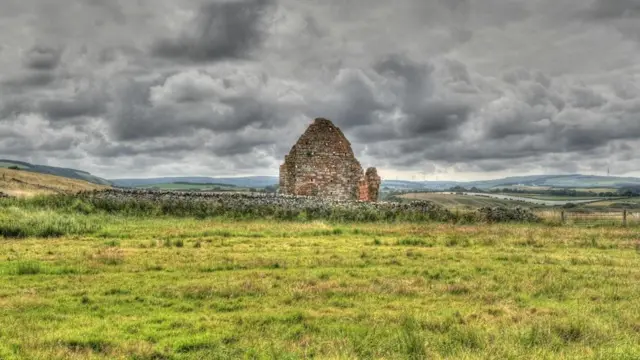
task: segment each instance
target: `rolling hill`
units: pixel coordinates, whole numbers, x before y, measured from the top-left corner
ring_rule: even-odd
[[[486,189],[502,186],[529,186],[544,187],[567,188],[619,188],[633,186],[640,186],[640,179],[631,177],[598,176],[574,174],[575,175],[548,175],[515,177],[510,177],[502,179],[467,183],[467,186],[475,186],[479,188]]]
[[[33,172],[22,170],[14,170],[6,168],[0,168],[0,192],[12,196],[29,196],[46,194],[73,193],[107,188],[107,186],[95,184],[83,180],[73,179],[52,175]]]
[[[32,164],[25,162],[12,160],[0,159],[0,169],[5,168],[16,167],[24,171],[35,173],[45,174],[86,181],[92,183],[99,185],[110,186],[111,184],[108,180],[95,176],[87,172],[80,170]]]
[[[574,174],[572,175],[542,175],[509,177],[491,180],[462,182],[456,181],[419,181],[397,180],[383,180],[382,185],[383,191],[396,190],[430,190],[441,191],[456,186],[470,188],[474,187],[485,190],[494,188],[513,187],[566,188],[583,189],[595,188],[618,189],[628,187],[640,187],[640,178],[628,177],[600,176]],[[86,181],[98,185],[124,187],[150,187],[169,184],[181,184],[218,185],[222,184],[244,188],[262,188],[279,184],[279,179],[275,176],[217,177],[209,177],[197,176],[116,179],[108,180],[95,176],[85,171],[74,169],[31,164],[26,162],[0,159],[0,169],[12,167],[16,167],[26,172],[45,174]]]

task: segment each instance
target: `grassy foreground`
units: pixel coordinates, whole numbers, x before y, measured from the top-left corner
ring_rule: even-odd
[[[96,215],[60,215],[49,238],[22,237],[7,231],[8,238],[0,237],[0,359],[374,359],[639,359],[640,355],[640,238],[636,228],[579,228],[536,225],[360,224],[332,224],[324,222],[279,222],[127,217]],[[2,209],[24,217],[45,218],[54,214],[35,210]]]

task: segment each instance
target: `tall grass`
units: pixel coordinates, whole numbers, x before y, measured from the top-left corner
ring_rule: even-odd
[[[41,267],[39,262],[33,261],[23,261],[18,263],[17,263],[16,267],[15,272],[18,275],[36,275],[40,273],[41,271]]]
[[[0,213],[0,236],[7,238],[16,238],[39,237],[46,238],[59,237],[65,235],[79,235],[91,233],[99,230],[100,226],[94,219],[84,216],[69,214],[63,214],[50,210],[27,210],[13,207],[3,209]]]

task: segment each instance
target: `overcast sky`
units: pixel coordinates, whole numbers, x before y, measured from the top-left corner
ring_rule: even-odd
[[[227,0],[1,0],[0,13],[0,157],[82,169],[107,178],[182,175],[230,176],[251,175],[277,175],[279,163],[314,117],[328,117],[346,133],[363,167],[377,166],[383,178],[474,179],[523,174],[562,173],[604,174],[609,165],[613,175],[640,175],[640,0]]]

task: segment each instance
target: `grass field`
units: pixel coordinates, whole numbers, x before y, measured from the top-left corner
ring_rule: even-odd
[[[431,201],[452,210],[464,210],[475,209],[483,207],[522,207],[534,209],[536,211],[544,211],[551,210],[559,212],[561,209],[560,205],[554,206],[548,206],[529,202],[499,199],[469,195],[463,195],[436,193],[412,193],[399,196],[405,201],[424,200]],[[640,198],[617,198],[607,199],[584,197],[546,196],[527,194],[518,194],[514,196],[535,200],[550,201],[583,201],[594,200],[594,202],[590,202],[579,204],[572,210],[581,209],[586,209],[591,211],[602,212],[616,211],[621,215],[623,209],[635,210],[640,208]]]
[[[640,198],[636,197],[632,198],[623,198],[608,200],[601,201],[588,204],[587,206],[593,208],[609,208],[613,207],[626,208],[624,207],[631,208],[636,208],[634,209],[640,208]]]
[[[459,195],[436,193],[411,193],[402,195],[399,197],[407,201],[419,200],[425,200],[430,201],[450,209],[474,209],[484,207],[489,207],[504,206],[511,207],[522,206],[531,207],[536,206],[533,204],[516,201],[507,200],[467,195]]]
[[[27,197],[36,195],[66,193],[76,193],[80,191],[86,191],[100,189],[106,189],[106,186],[98,185],[81,180],[73,179],[21,170],[13,170],[0,167],[0,191],[12,196]]]
[[[561,190],[565,189],[572,190],[582,192],[588,192],[596,194],[603,192],[611,192],[616,193],[618,189],[614,187],[581,187],[577,188],[575,187],[561,188],[546,186],[521,186],[515,185],[513,186],[498,186],[494,188],[499,190],[504,189],[513,189],[533,191],[538,191]]]
[[[533,194],[514,194],[513,196],[523,197],[526,198],[542,200],[557,201],[572,201],[595,200],[593,201],[603,199],[601,198],[592,196],[588,197],[568,196],[543,195]]]
[[[40,237],[17,238],[18,232],[0,240],[0,359],[429,359],[640,359],[640,238],[636,228],[607,227],[589,228],[505,224],[456,226],[436,223],[357,224],[309,222],[243,221],[162,217],[155,218],[53,213],[41,209],[1,208],[0,230],[12,225],[26,227],[41,223]]]
[[[219,191],[246,191],[250,190],[246,188],[230,186],[222,184],[197,184],[175,183],[165,183],[163,184],[159,184],[139,186],[138,188],[143,189],[152,189],[171,190],[210,191],[214,190]]]

